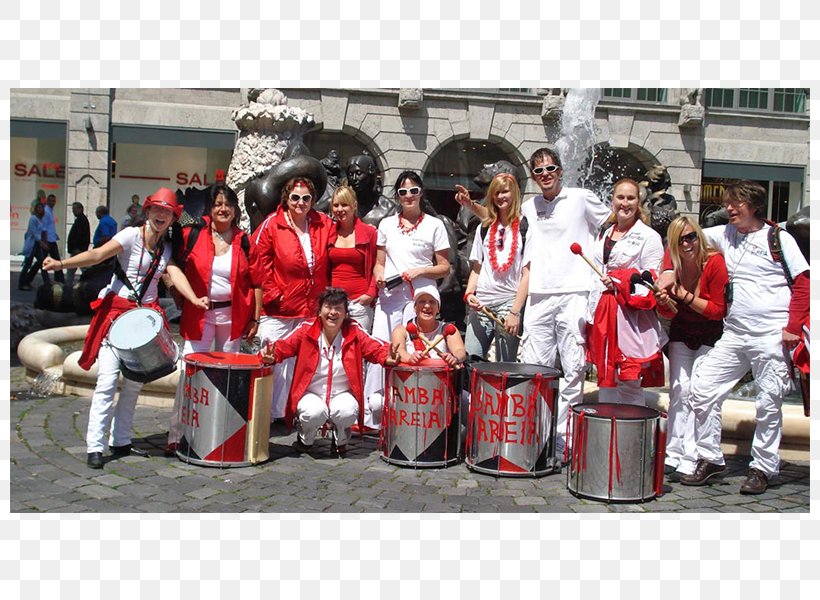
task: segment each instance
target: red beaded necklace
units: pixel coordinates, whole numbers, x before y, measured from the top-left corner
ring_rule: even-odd
[[[499,273],[503,273],[509,270],[515,260],[517,252],[519,227],[520,219],[515,219],[510,227],[512,238],[510,252],[506,262],[502,265],[498,265],[497,254],[497,233],[500,221],[497,219],[490,228],[489,245],[489,253],[490,263],[493,269]],[[503,247],[503,236],[501,240]]]
[[[397,215],[398,219],[398,227],[400,231],[403,235],[410,235],[418,228],[424,217],[424,213],[422,210],[416,223],[408,227],[403,224],[401,214]]]

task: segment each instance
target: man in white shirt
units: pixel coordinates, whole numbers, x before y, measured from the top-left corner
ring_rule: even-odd
[[[529,160],[532,176],[542,193],[522,205],[522,213],[529,221],[523,264],[530,267],[529,293],[525,309],[523,327],[526,336],[521,355],[522,362],[554,367],[556,360],[556,352],[560,354],[564,385],[560,393],[556,437],[556,455],[563,455],[568,407],[582,400],[586,367],[584,332],[588,296],[594,282],[593,274],[569,248],[574,242],[591,251],[598,231],[612,212],[594,193],[584,189],[563,187],[561,179],[563,172],[558,154],[548,147],[536,151]]]

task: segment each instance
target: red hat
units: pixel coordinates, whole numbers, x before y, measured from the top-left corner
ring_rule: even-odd
[[[158,206],[172,211],[178,219],[181,215],[183,207],[177,201],[176,193],[167,188],[161,187],[153,194],[148,197],[144,204],[144,210],[147,210],[151,206]]]

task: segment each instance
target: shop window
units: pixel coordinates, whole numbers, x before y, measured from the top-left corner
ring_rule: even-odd
[[[806,104],[807,92],[806,88],[774,88],[774,103],[773,110],[781,112],[804,113]]]
[[[771,220],[777,223],[785,221],[789,216],[789,196],[790,186],[789,182],[776,181],[778,182],[773,182],[771,208]]]

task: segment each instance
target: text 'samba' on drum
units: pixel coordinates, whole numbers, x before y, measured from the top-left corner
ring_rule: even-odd
[[[426,359],[416,365],[399,365],[388,369],[386,373],[385,402],[383,415],[380,454],[382,459],[391,464],[414,467],[445,467],[457,462],[460,457],[460,428],[457,373],[442,360]]]
[[[538,365],[515,363],[487,363],[474,363],[470,369],[471,391],[465,455],[465,462],[471,470],[490,475],[512,477],[535,477],[561,471],[561,460],[555,457],[555,436],[557,417],[558,380],[560,373],[555,369]]]
[[[270,418],[273,381],[273,366],[264,364],[254,355],[217,352],[191,353],[184,358],[185,368],[183,384],[183,397],[179,418],[182,428],[182,436],[176,454],[181,461],[203,466],[232,467],[253,465],[267,461],[269,457]]]

